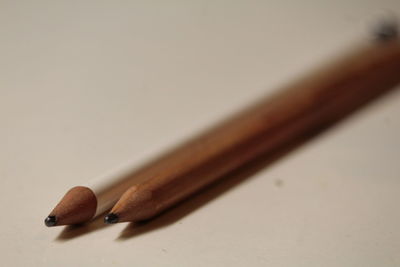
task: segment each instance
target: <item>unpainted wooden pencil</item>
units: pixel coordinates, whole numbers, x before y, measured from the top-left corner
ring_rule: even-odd
[[[379,41],[371,43],[346,56],[329,67],[324,68],[297,82],[275,95],[262,100],[258,103],[217,126],[187,142],[151,163],[137,173],[145,181],[128,189],[105,218],[105,223],[111,223],[147,220],[217,180],[227,173],[237,168],[263,154],[270,152],[300,135],[307,134],[310,130],[327,126],[341,118],[351,111],[398,84],[400,80],[400,43],[393,33],[390,39],[386,34]]]

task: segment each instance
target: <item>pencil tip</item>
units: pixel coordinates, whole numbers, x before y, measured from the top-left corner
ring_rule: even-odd
[[[55,216],[48,216],[45,220],[45,222],[44,220],[46,226],[51,227],[56,225],[57,221],[57,217]]]
[[[104,222],[107,224],[114,224],[118,222],[119,220],[119,219],[118,215],[117,215],[113,213],[109,213],[111,214],[107,214],[104,218]]]

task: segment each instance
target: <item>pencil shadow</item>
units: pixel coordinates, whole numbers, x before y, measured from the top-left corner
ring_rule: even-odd
[[[65,242],[72,239],[82,236],[86,234],[100,230],[108,226],[104,224],[103,219],[106,214],[107,213],[104,213],[99,216],[93,220],[84,224],[77,225],[73,225],[65,226],[58,236],[55,239],[55,241],[60,242]]]
[[[298,149],[316,136],[321,134],[345,119],[350,115],[366,104],[372,99],[385,95],[381,91],[381,94],[372,94],[362,102],[350,107],[339,117],[334,120],[320,125],[309,130],[303,134],[273,150],[251,162],[227,174],[223,178],[182,202],[169,209],[156,217],[145,222],[137,223],[129,223],[115,240],[118,241],[124,241],[129,239],[149,232],[158,230],[177,222],[182,218],[199,209],[216,198],[222,195],[234,187],[239,185],[250,177],[288,155],[293,150]],[[393,84],[388,84],[388,90],[393,88]],[[274,185],[280,186],[278,183]]]

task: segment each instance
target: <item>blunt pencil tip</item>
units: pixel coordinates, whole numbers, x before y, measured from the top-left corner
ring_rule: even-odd
[[[118,215],[117,215],[113,213],[109,213],[111,214],[107,214],[104,218],[104,222],[107,224],[114,224],[118,222],[119,220],[119,219]]]
[[[47,218],[46,216],[45,222],[44,220],[46,226],[51,227],[56,225],[57,223],[57,217],[55,216],[48,216]]]

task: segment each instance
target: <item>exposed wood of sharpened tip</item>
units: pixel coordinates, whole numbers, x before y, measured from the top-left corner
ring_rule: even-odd
[[[314,130],[328,126],[375,97],[393,87],[400,82],[400,45],[398,41],[392,41],[385,43],[375,44],[347,57],[321,72],[316,73],[304,80],[294,84],[275,96],[262,100],[256,105],[246,110],[207,132],[195,138],[147,165],[137,173],[148,179],[144,183],[137,185],[126,192],[112,209],[111,213],[117,215],[119,222],[130,221],[139,221],[151,218],[226,174],[262,154],[268,153],[301,135],[306,135]]]
[[[95,214],[97,206],[97,199],[92,190],[86,187],[81,186],[77,186],[69,190],[53,210],[48,217],[54,216],[56,218],[54,226],[67,225],[78,224],[86,222],[92,219]]]

